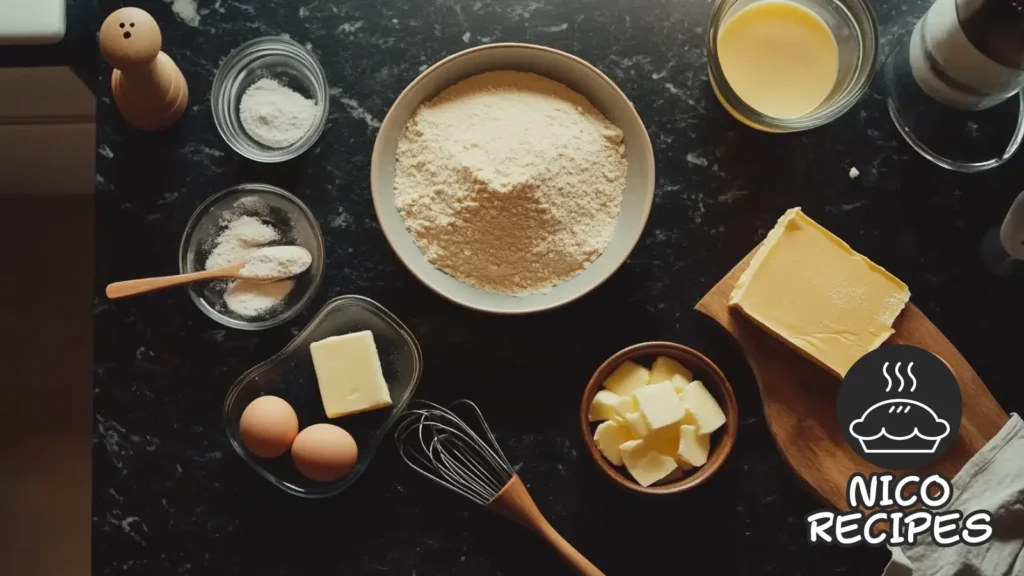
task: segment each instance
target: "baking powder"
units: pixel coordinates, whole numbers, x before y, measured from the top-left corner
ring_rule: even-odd
[[[221,222],[225,229],[216,237],[214,246],[205,263],[205,269],[209,270],[233,265],[243,262],[250,253],[257,248],[279,239],[280,235],[277,230],[253,216],[239,216],[233,217],[229,215]]]
[[[224,294],[224,300],[229,309],[239,315],[247,318],[256,317],[269,311],[282,302],[294,287],[294,280],[286,279],[273,282],[262,283],[243,280],[234,281],[228,286]]]
[[[213,247],[203,265],[208,270],[239,264],[262,246],[282,239],[279,231],[255,216],[239,212],[259,213],[266,211],[266,204],[257,197],[244,197],[233,205],[239,211],[229,211],[224,214],[220,222],[222,229],[213,241]],[[229,283],[224,283],[224,302],[228,309],[241,317],[250,318],[264,314],[282,302],[294,286],[294,280],[285,280],[263,283],[246,280],[236,280]]]
[[[243,278],[262,281],[292,277],[306,270],[312,262],[311,254],[304,248],[297,246],[272,246],[260,248],[248,254],[244,260],[245,264],[238,274]]]
[[[263,144],[272,148],[283,148],[291,145],[300,140],[309,130],[321,113],[321,106],[313,100],[307,99],[297,92],[271,78],[261,78],[247,89],[240,100],[239,115],[243,128],[254,139]]]
[[[522,294],[543,291],[580,273],[603,252],[613,234],[620,208],[627,169],[623,133],[581,96],[563,85],[537,75],[514,71],[496,71],[474,76],[449,88],[414,112],[402,135],[396,152],[395,204],[421,252],[439,269],[468,284],[499,294]]]

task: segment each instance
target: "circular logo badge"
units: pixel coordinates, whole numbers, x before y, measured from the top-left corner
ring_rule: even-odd
[[[937,356],[919,347],[908,345],[888,345],[866,354],[852,366],[841,383],[837,405],[838,421],[846,440],[856,453],[869,462],[883,469],[900,470],[922,467],[938,459],[955,440],[962,417],[962,399],[958,383],[949,367]]]

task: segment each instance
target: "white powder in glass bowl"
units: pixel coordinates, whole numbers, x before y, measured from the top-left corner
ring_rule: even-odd
[[[268,248],[264,246],[282,239],[282,233],[256,216],[227,212],[221,220],[222,230],[214,238],[212,248],[204,264],[204,269],[209,270],[237,264],[245,261],[252,255]],[[259,282],[247,280],[237,280],[222,284],[224,303],[228,310],[243,318],[253,318],[267,313],[283,303],[295,284],[294,280],[287,279],[273,282]],[[257,207],[253,202],[260,202],[257,198],[243,198],[235,206],[251,211]],[[278,247],[283,248],[297,248],[308,255],[308,251],[298,247]],[[266,273],[266,266],[261,270]]]
[[[246,133],[255,140],[271,148],[286,148],[301,140],[319,118],[322,108],[316,101],[306,98],[299,93],[271,78],[261,78],[249,87],[243,94],[239,104],[239,118]]]

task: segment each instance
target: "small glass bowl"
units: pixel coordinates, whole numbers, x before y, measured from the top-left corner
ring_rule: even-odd
[[[226,397],[223,412],[223,423],[231,443],[244,460],[262,476],[286,492],[306,498],[321,498],[338,494],[354,483],[367,467],[380,443],[413,396],[422,372],[422,352],[412,333],[393,315],[377,303],[364,297],[349,295],[330,300],[298,335],[280,352],[246,372],[233,384]],[[339,425],[352,434],[358,447],[358,459],[355,467],[346,477],[333,482],[316,482],[305,477],[294,467],[289,453],[274,459],[263,459],[251,454],[240,441],[239,424],[241,414],[250,402],[263,395],[274,395],[285,399],[296,411],[301,429],[314,424],[326,422]],[[309,349],[310,344],[326,338],[364,330],[372,331],[393,404],[386,408],[331,420],[325,413]]]
[[[240,316],[230,311],[224,302],[223,294],[228,281],[219,281],[191,284],[188,288],[190,297],[205,314],[225,326],[245,330],[261,330],[281,325],[298,315],[312,302],[323,281],[325,245],[319,226],[313,214],[298,198],[282,189],[265,184],[247,183],[231,187],[212,196],[199,206],[188,222],[179,248],[179,269],[181,273],[189,273],[203,270],[218,233],[223,229],[222,220],[228,213],[253,216],[281,231],[282,239],[271,244],[302,246],[310,252],[313,259],[309,269],[296,277],[294,287],[281,304],[262,315],[250,318]],[[245,198],[257,198],[258,202],[245,202]]]
[[[793,0],[798,4],[814,12],[830,28],[838,47],[838,74],[832,90],[816,108],[799,118],[781,119],[765,115],[750,106],[735,93],[726,79],[718,58],[718,37],[724,25],[741,10],[758,2],[787,0],[717,0],[712,8],[707,33],[709,79],[716,96],[729,113],[742,123],[765,132],[792,132],[806,130],[827,124],[849,110],[866,92],[875,73],[878,45],[878,26],[874,11],[865,0]]]
[[[217,72],[211,92],[211,103],[215,124],[223,139],[237,152],[245,157],[258,162],[273,163],[289,160],[301,154],[312,146],[323,132],[327,120],[329,100],[327,78],[322,66],[309,50],[292,40],[277,35],[255,39],[243,44],[228,55]],[[320,104],[320,114],[307,133],[292,145],[281,148],[272,148],[252,138],[242,126],[239,113],[240,101],[246,90],[258,80],[265,77],[272,78]]]

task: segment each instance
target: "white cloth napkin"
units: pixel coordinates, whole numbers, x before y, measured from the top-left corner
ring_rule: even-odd
[[[944,509],[959,510],[966,514],[981,509],[991,512],[994,537],[988,543],[977,546],[959,544],[948,547],[937,546],[927,536],[911,547],[891,547],[893,555],[882,576],[1024,576],[1024,421],[1014,413],[997,435],[972,457],[952,481],[953,497]]]

